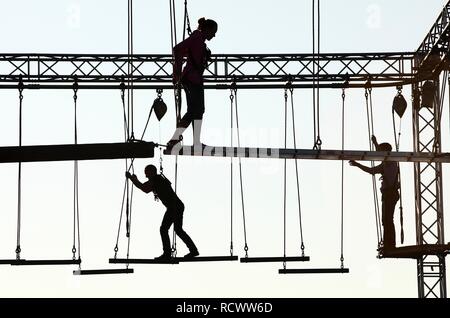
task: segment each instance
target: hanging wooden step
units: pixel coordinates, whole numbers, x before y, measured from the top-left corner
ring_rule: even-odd
[[[77,265],[81,264],[81,259],[72,259],[48,260],[50,259],[44,260],[33,260],[22,259],[18,260],[15,260],[10,263],[12,265]]]
[[[282,257],[284,256],[280,257],[244,257],[240,258],[240,262],[243,263],[249,263],[262,262],[260,263],[269,262],[298,262],[309,261],[311,257],[307,256],[290,256]]]
[[[279,270],[279,274],[326,274],[345,273],[349,273],[349,269],[347,268],[305,268],[303,269],[281,269]]]
[[[105,269],[85,270],[75,270],[73,271],[73,275],[96,275],[115,274],[129,274],[134,273],[134,269],[127,268],[125,269]]]
[[[111,258],[110,260],[109,258],[109,263],[116,264],[177,264],[179,263],[176,259],[172,258],[167,260],[149,259],[131,259]]]
[[[190,258],[182,257],[178,257],[174,258],[175,261],[180,262],[207,262],[226,261],[236,261],[238,260],[238,256],[197,256],[195,257],[188,257]]]

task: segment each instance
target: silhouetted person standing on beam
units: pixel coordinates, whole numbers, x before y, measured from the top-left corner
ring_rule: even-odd
[[[173,83],[182,85],[186,93],[187,107],[187,112],[180,120],[172,137],[167,144],[167,151],[170,151],[176,144],[180,142],[182,134],[189,125],[193,123],[193,145],[203,147],[200,138],[203,115],[205,108],[203,78],[203,74],[211,54],[204,41],[211,40],[217,32],[218,26],[214,20],[202,18],[198,20],[198,29],[193,32],[188,38],[176,45],[173,49],[174,58]],[[187,58],[187,62],[185,67],[182,72],[183,58]]]
[[[394,249],[396,244],[395,239],[394,213],[396,204],[399,199],[399,190],[400,186],[399,181],[399,168],[397,162],[388,161],[384,161],[380,164],[372,168],[371,167],[367,167],[358,163],[351,159],[349,162],[351,166],[355,166],[368,173],[372,174],[381,174],[382,183],[380,188],[382,195],[382,220],[384,231],[383,246],[384,250]],[[376,137],[372,135],[372,141],[375,146],[377,151],[392,151],[392,146],[388,143],[384,143],[378,144]]]
[[[136,175],[126,172],[126,177],[130,179],[137,188],[141,189],[144,193],[154,192],[155,196],[167,207],[160,229],[163,248],[163,254],[155,259],[164,260],[170,260],[171,256],[171,250],[169,234],[169,228],[173,223],[175,232],[187,246],[190,252],[184,256],[186,258],[198,256],[199,253],[194,243],[187,233],[182,229],[183,220],[184,204],[179,198],[173,190],[171,186],[171,182],[162,174],[157,174],[157,168],[153,165],[149,165],[145,167],[145,174],[148,179],[145,183],[141,183],[138,179]]]

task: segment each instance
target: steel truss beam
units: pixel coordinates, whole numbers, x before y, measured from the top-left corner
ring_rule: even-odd
[[[416,54],[415,70],[423,80],[429,77],[436,77],[444,68],[448,68],[448,57],[450,46],[450,1],[448,1],[432,27],[419,47]]]
[[[318,72],[316,76],[320,81],[320,85],[326,87],[342,87],[347,80],[350,87],[362,87],[369,80],[375,85],[394,86],[411,82],[413,74],[409,73],[414,53],[356,53],[352,54],[321,54],[315,57],[310,54],[245,54],[213,55],[205,74],[206,88],[227,88],[234,82],[244,89],[249,84],[253,88],[274,88],[283,87],[288,80],[299,87],[312,87],[314,77],[313,64]],[[168,55],[92,55],[70,54],[0,54],[0,88],[10,88],[17,87],[17,83],[22,80],[26,88],[61,88],[70,89],[76,79],[79,83],[79,88],[117,89],[121,83],[131,85],[126,81],[133,80],[133,88],[172,88],[172,57]],[[131,64],[132,74],[127,73],[129,64]]]

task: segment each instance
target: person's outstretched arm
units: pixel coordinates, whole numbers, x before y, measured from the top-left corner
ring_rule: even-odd
[[[128,172],[126,172],[126,177],[130,179],[135,186],[144,192],[147,193],[151,192],[152,190],[150,182],[141,183],[138,179],[136,175],[134,173],[133,175]]]
[[[365,172],[372,174],[381,173],[382,171],[382,166],[381,164],[372,168],[371,167],[367,167],[353,160],[350,160],[349,163],[351,166],[355,166],[359,168]]]

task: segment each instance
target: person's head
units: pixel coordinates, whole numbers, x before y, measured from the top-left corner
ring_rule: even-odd
[[[204,35],[207,40],[211,40],[215,35],[218,29],[218,25],[215,21],[210,19],[206,19],[203,17],[198,20],[198,30],[200,30]]]
[[[382,143],[378,145],[377,150],[378,151],[392,151],[392,146],[388,143]]]
[[[146,166],[144,171],[147,178],[150,178],[156,175],[157,173],[157,169],[153,164],[152,166],[151,164]]]

